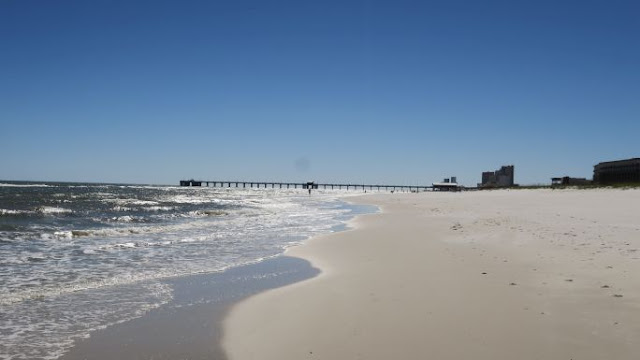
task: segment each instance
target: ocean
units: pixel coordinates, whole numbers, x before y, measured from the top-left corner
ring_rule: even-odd
[[[5,182],[0,182],[0,339],[0,359],[56,359],[72,346],[75,340],[85,338],[93,331],[136,318],[171,301],[175,295],[170,278],[218,272],[271,258],[312,236],[344,229],[347,220],[358,214],[374,212],[374,208],[348,204],[340,199],[347,194],[343,191],[314,191],[312,195],[301,189],[252,189],[100,184]]]

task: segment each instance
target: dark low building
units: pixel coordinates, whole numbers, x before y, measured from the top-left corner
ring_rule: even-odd
[[[318,189],[318,184],[312,181],[310,181],[303,185],[304,190],[305,189]],[[266,185],[265,186],[266,188]]]
[[[196,181],[192,179],[190,180],[181,180],[180,182],[180,186],[202,186],[202,182],[200,181]]]
[[[594,174],[593,179],[594,183],[603,184],[630,183],[640,183],[640,158],[630,158],[632,159],[602,162],[594,166]]]
[[[565,177],[560,177],[552,178],[552,186],[571,186],[586,185],[591,184],[591,181],[585,178],[575,178],[567,176],[563,176]]]

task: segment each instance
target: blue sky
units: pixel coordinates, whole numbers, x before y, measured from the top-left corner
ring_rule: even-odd
[[[593,165],[601,161],[640,156],[640,3],[636,1],[157,1],[36,1],[0,0],[0,179],[123,182],[173,184],[183,178],[378,183],[427,184],[452,175],[468,186],[480,181],[481,172],[514,163],[518,184],[548,183],[553,175],[591,177]]]

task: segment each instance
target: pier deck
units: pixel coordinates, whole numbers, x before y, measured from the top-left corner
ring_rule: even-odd
[[[391,185],[373,184],[357,184],[351,183],[347,184],[331,183],[317,183],[313,182],[299,183],[291,182],[237,181],[201,180],[190,180],[181,180],[179,185],[184,186],[224,187],[229,188],[248,188],[297,189],[306,189],[359,190],[408,191],[423,191],[432,190],[432,186]]]

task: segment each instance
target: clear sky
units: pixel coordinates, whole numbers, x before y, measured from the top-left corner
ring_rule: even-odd
[[[246,180],[426,184],[454,175],[466,186],[480,182],[481,172],[514,163],[518,184],[549,183],[551,177],[566,175],[590,178],[596,162],[640,156],[640,1],[461,1],[214,1],[0,0],[0,179],[117,182],[173,184],[184,178]]]

